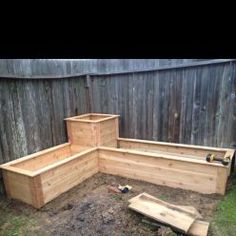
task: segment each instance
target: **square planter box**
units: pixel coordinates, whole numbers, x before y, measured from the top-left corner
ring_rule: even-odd
[[[118,121],[119,115],[101,114],[93,113],[89,113],[91,114],[86,114],[78,116],[68,118],[64,119],[66,120],[69,142],[75,145],[86,147],[106,146],[113,147],[117,147],[117,139],[119,136],[119,123]]]

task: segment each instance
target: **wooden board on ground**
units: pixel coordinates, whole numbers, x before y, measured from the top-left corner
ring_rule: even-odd
[[[149,217],[158,221],[160,221],[172,226],[186,233],[187,233],[193,223],[197,217],[197,216],[188,210],[186,210],[181,207],[176,206],[160,200],[149,195],[145,193],[143,193],[134,199],[130,201],[131,203],[129,206],[129,208],[134,210]]]
[[[172,209],[178,208],[176,209],[179,210],[180,210],[188,214],[193,216],[193,217],[201,219],[200,218],[202,217],[198,211],[193,207],[189,206],[183,206],[171,204],[161,200],[151,195],[144,192],[128,200],[131,203],[133,203],[140,200],[141,199],[147,197],[145,198],[151,199],[156,202],[160,204],[164,205]]]
[[[161,200],[158,199],[146,193],[144,193],[137,195],[137,196],[130,199],[129,202],[132,204],[136,204],[134,203],[140,202],[140,197],[145,196],[156,201],[157,200],[159,201],[157,202],[163,203],[168,206],[173,207],[173,206],[179,208],[184,211],[188,214],[191,214],[196,217],[196,219],[192,224],[189,229],[188,228],[187,234],[193,236],[207,236],[209,226],[209,222],[207,222],[199,220],[197,219],[202,219],[202,217],[200,213],[194,207],[190,206],[183,206],[170,204]],[[179,227],[174,226],[174,225],[160,219],[157,220],[149,215],[139,211],[141,213],[142,213],[147,216],[160,222],[160,223],[164,223],[164,225],[171,225],[177,228]]]
[[[197,209],[191,206],[187,206],[177,205],[179,207],[183,208],[187,210],[189,210],[193,213],[196,214],[197,219],[202,219],[202,216]]]
[[[188,229],[188,234],[192,236],[207,236],[209,226],[209,222],[202,221],[198,220],[196,220],[191,226],[189,230]]]

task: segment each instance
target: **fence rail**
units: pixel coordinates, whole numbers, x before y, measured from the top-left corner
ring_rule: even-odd
[[[50,71],[50,69],[47,73],[49,74],[32,74],[30,73],[22,75],[22,71],[21,73],[17,75],[14,73],[8,73],[8,75],[5,71],[5,76],[3,76],[4,72],[0,78],[19,79],[46,79],[67,78],[77,78],[80,76],[84,76],[88,75],[92,76],[113,75],[136,73],[150,72],[157,71],[174,69],[201,66],[205,66],[215,64],[219,64],[236,61],[236,59],[223,59],[207,60],[203,60],[197,61],[189,59],[189,62],[179,63],[175,63],[168,65],[163,64],[165,65],[152,66],[151,68],[146,69],[144,65],[142,69],[125,69],[119,66],[116,67],[121,69],[113,69],[113,71],[96,70],[96,72],[88,68],[86,69],[88,70],[82,70],[82,72],[77,72],[76,69],[74,73],[69,73],[55,74],[55,71]],[[136,62],[135,67],[140,64]],[[64,62],[64,67],[67,65]],[[71,69],[67,69],[67,70],[71,71]],[[66,69],[64,68],[64,72]],[[28,64],[30,64],[29,61]],[[149,67],[151,66],[146,66]]]

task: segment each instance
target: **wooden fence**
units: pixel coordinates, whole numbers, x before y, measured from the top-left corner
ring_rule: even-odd
[[[227,62],[223,63],[193,66],[168,69],[120,74],[81,76],[72,78],[48,79],[0,79],[0,164],[66,141],[66,128],[63,118],[89,112],[98,112],[120,114],[120,136],[124,137],[203,145],[236,148],[236,62]]]

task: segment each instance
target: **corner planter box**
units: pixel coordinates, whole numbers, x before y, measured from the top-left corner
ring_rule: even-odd
[[[71,117],[66,119],[68,131],[69,142],[20,158],[17,160],[9,162],[0,166],[3,172],[4,183],[8,197],[18,199],[32,205],[37,208],[39,208],[59,195],[77,185],[84,180],[98,172],[98,159],[97,146],[102,145],[113,147],[117,147],[118,129],[118,119],[119,115],[99,114],[92,113],[79,116]]]
[[[119,135],[119,131],[118,120],[119,115],[100,114],[94,113],[86,114],[65,119],[67,124],[68,137],[70,142],[75,145],[86,147],[94,147],[103,145],[104,146],[117,147],[117,139]]]
[[[234,149],[228,149],[189,145],[159,142],[155,142],[143,140],[119,138],[118,129],[118,115],[100,114],[91,113],[79,116],[71,117],[66,119],[69,142],[26,156],[14,161],[9,162],[0,166],[3,172],[4,182],[8,197],[18,199],[35,207],[40,208],[48,202],[100,171],[101,172],[141,180],[160,185],[191,190],[206,194],[217,193],[224,195],[228,178],[234,165]],[[208,153],[214,153],[219,157],[230,156],[230,163],[227,167],[218,162],[210,163],[206,162],[205,158]]]

